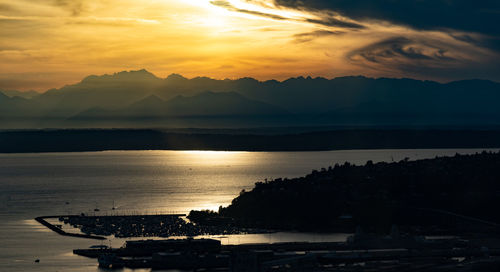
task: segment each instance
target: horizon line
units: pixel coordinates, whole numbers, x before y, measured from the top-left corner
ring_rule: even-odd
[[[78,85],[90,77],[96,77],[98,78],[108,76],[115,76],[124,73],[145,72],[161,80],[166,80],[172,76],[179,76],[186,80],[190,80],[204,78],[213,80],[224,81],[228,80],[235,81],[245,79],[250,79],[262,83],[274,81],[280,83],[296,79],[307,79],[312,80],[323,79],[331,81],[332,80],[346,78],[363,78],[376,80],[385,79],[410,80],[424,82],[431,82],[441,84],[447,84],[455,82],[468,81],[472,81],[476,80],[481,81],[487,81],[500,84],[500,82],[488,79],[471,78],[456,80],[444,81],[440,81],[425,79],[420,79],[408,77],[375,77],[358,74],[359,75],[352,75],[332,77],[331,78],[320,76],[313,77],[309,75],[306,76],[302,75],[287,78],[283,80],[272,79],[262,80],[251,77],[217,78],[206,76],[197,76],[189,78],[179,73],[173,72],[165,77],[159,77],[154,73],[144,68],[140,69],[124,70],[112,73],[96,74],[91,74],[84,77],[78,82],[66,84],[59,87],[54,87],[41,91],[32,89],[28,90],[4,89],[0,89],[0,92],[5,91],[31,92],[33,91],[37,93],[42,94],[52,90],[58,90],[66,87]]]

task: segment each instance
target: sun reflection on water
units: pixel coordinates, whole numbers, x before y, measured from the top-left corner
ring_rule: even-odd
[[[233,163],[237,163],[238,164],[247,162],[253,158],[252,153],[248,152],[230,151],[181,151],[181,154],[185,155],[186,159],[190,160],[193,163],[205,165],[217,165],[224,164],[229,165]]]

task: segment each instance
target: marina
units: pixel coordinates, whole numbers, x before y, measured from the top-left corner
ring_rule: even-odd
[[[182,236],[191,237],[207,235],[227,235],[268,233],[273,231],[260,229],[239,228],[229,223],[214,225],[204,225],[194,224],[185,218],[186,214],[167,214],[145,215],[112,215],[104,216],[94,215],[88,216],[83,214],[81,215],[66,215],[37,217],[35,220],[56,233],[67,236],[100,240],[107,240],[106,236],[113,236],[117,238],[140,237],[161,237]],[[62,225],[49,223],[46,219],[56,219],[65,225],[81,232],[82,233],[68,232],[63,230]]]
[[[98,266],[103,269],[128,268],[197,270],[240,271],[301,271],[361,271],[368,266],[371,271],[399,271],[404,268],[408,271],[417,271],[421,268],[431,268],[435,271],[472,271],[479,268],[491,269],[500,268],[500,238],[489,232],[489,239],[476,236],[466,238],[456,237],[427,237],[402,234],[395,225],[389,235],[366,234],[359,230],[344,242],[298,242],[222,244],[220,240],[201,238],[176,238],[174,234],[168,239],[127,240],[122,247],[114,247],[103,245],[93,245],[88,248],[73,249],[73,254],[97,260]],[[152,234],[150,225],[166,229],[183,222],[185,214],[165,214],[161,215],[94,216],[74,215],[37,217],[36,221],[59,235],[90,239],[107,240],[106,236],[98,236],[94,234],[96,229],[101,229],[101,235],[112,235],[111,229],[126,229],[132,225],[139,225],[146,232],[140,233],[134,232],[135,236],[146,234]],[[88,230],[82,234],[65,232],[60,225],[52,224],[46,220],[56,220],[80,229]],[[219,223],[219,231],[224,230]],[[92,223],[94,231],[89,230]]]

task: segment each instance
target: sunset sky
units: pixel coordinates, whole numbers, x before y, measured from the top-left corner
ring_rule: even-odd
[[[36,90],[41,91],[77,82],[89,74],[100,74],[145,68],[161,78],[175,72],[187,77],[206,76],[221,79],[225,78],[252,77],[262,80],[273,79],[281,80],[296,76],[320,76],[329,78],[350,75],[362,75],[376,77],[405,77],[443,81],[476,78],[500,81],[500,37],[498,28],[500,13],[498,1],[413,0],[409,1],[380,0],[376,1],[319,0],[307,1],[284,0],[80,0],[0,0],[0,89]]]

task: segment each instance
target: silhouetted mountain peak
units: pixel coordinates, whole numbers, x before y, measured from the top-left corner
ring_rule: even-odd
[[[153,74],[145,69],[140,69],[142,70],[137,70],[125,71],[119,72],[114,74],[115,77],[130,77],[145,78],[156,79],[157,77]]]
[[[13,104],[16,104],[25,103],[29,101],[28,99],[18,96],[10,97],[2,92],[0,90],[0,102],[5,102]]]
[[[268,80],[263,83],[270,84],[279,84],[280,82],[274,79],[270,80]]]
[[[150,95],[141,100],[138,101],[132,104],[130,107],[135,108],[150,108],[161,107],[164,105],[165,101],[157,96],[155,95]]]
[[[238,79],[238,81],[247,82],[253,82],[258,83],[259,81],[251,77],[245,77]]]
[[[83,79],[81,83],[98,83],[117,80],[122,81],[141,81],[156,80],[160,79],[145,69],[140,69],[142,70],[138,70],[124,71],[118,72],[111,75],[107,74],[99,76],[95,75],[91,75]]]
[[[249,77],[246,77],[236,80],[235,84],[236,83],[240,86],[244,88],[259,88],[257,87],[260,83],[262,83],[257,80],[253,78]]]
[[[6,101],[11,99],[1,91],[0,92],[0,101]]]
[[[140,101],[147,102],[165,102],[164,100],[155,95],[150,95],[148,96],[142,100]]]
[[[300,77],[295,77],[289,78],[283,81],[283,83],[292,83],[300,81],[303,81],[307,79],[302,76],[298,76]]]
[[[170,74],[167,78],[165,78],[166,81],[173,82],[182,82],[188,80],[188,79],[183,76],[179,74],[173,73],[174,74]]]
[[[27,98],[27,99],[35,97],[39,95],[39,93],[33,90],[26,91],[8,90],[0,90],[0,93],[2,93],[7,96],[13,98],[11,97],[16,97]]]

